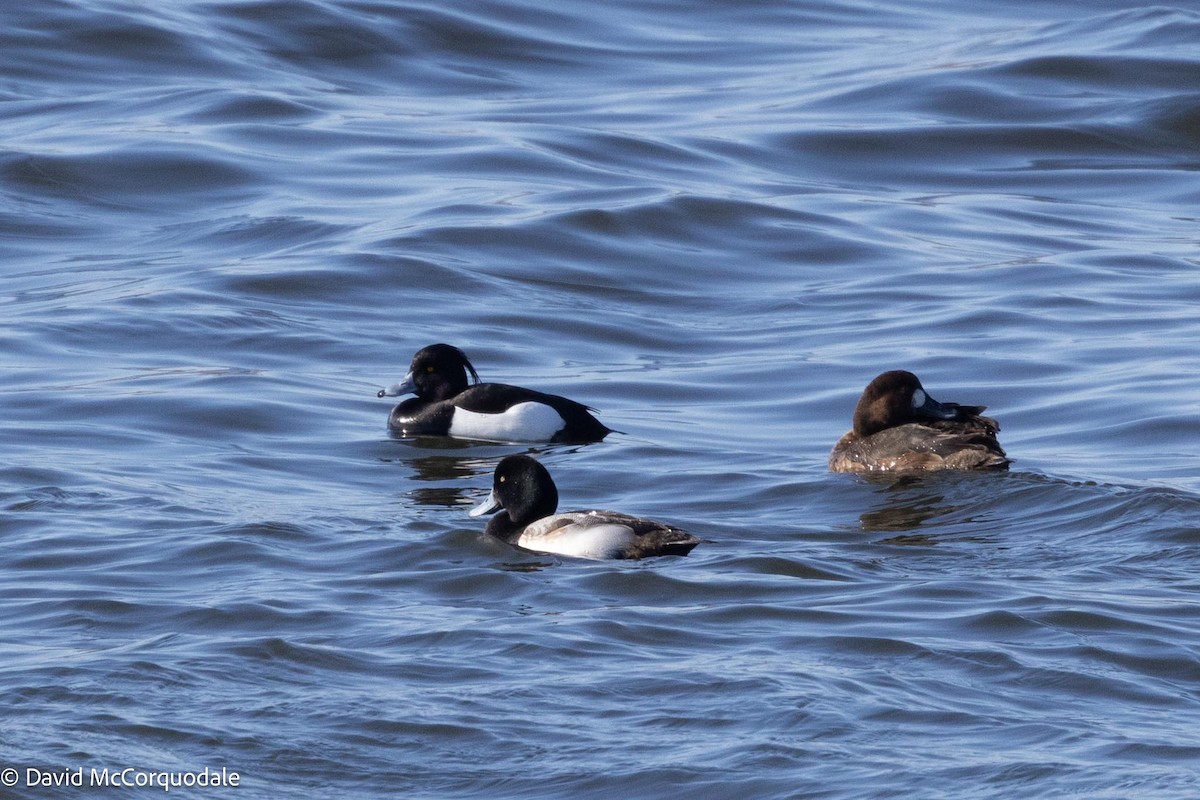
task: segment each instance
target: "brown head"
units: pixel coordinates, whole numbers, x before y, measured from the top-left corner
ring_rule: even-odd
[[[942,404],[930,397],[914,373],[902,370],[892,370],[877,376],[865,389],[856,407],[853,420],[853,432],[862,438],[886,429],[923,420],[954,419],[959,416],[959,407],[955,404]]]

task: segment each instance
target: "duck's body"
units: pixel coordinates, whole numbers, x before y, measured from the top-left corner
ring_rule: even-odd
[[[674,526],[617,512],[596,510],[557,512],[558,493],[552,478],[541,464],[527,455],[508,456],[497,465],[491,495],[471,512],[472,517],[503,510],[488,521],[484,532],[506,542],[532,551],[593,559],[635,559],[664,555],[685,555],[701,542],[698,538]]]
[[[1010,461],[996,438],[1000,427],[996,420],[981,415],[986,406],[965,406],[953,403],[938,403],[925,392],[919,380],[910,372],[896,370],[881,374],[868,385],[855,410],[853,428],[836,443],[829,456],[829,470],[836,472],[915,472],[951,469],[962,470],[1006,469]]]
[[[390,429],[403,436],[440,436],[510,442],[556,442],[583,443],[599,441],[613,431],[593,417],[588,407],[565,397],[500,383],[479,383],[477,372],[460,349],[444,344],[434,344],[417,352],[403,381],[380,391],[378,397],[416,394],[392,408],[388,423]],[[468,372],[475,383],[468,382]]]

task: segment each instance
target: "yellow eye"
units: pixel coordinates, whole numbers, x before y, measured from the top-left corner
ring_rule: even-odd
[[[427,366],[425,371],[428,373],[431,373],[436,369],[432,366]]]
[[[503,483],[506,482],[506,476],[502,476],[499,478],[499,482]]]

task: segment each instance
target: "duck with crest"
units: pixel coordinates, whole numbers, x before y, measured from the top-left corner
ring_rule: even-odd
[[[477,372],[463,351],[451,345],[439,343],[422,348],[413,356],[408,372],[402,381],[379,391],[377,397],[394,397],[415,393],[392,409],[387,423],[392,431],[403,436],[443,436],[505,442],[556,442],[580,444],[600,441],[613,431],[594,417],[589,407],[565,397],[501,383],[481,383]]]

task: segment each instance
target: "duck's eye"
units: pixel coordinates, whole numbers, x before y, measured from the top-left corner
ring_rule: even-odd
[[[498,480],[501,484],[502,483],[506,482],[506,476],[500,476]]]
[[[432,366],[427,366],[425,370],[427,373],[431,373],[435,371],[435,368],[431,365]]]

